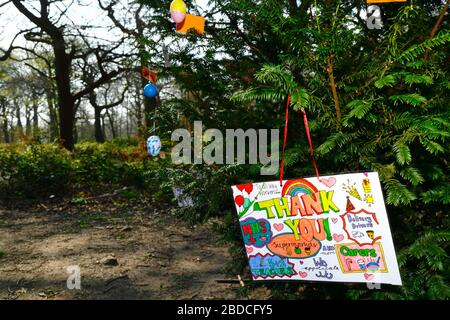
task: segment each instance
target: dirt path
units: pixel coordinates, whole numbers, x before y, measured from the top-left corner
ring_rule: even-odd
[[[34,210],[30,212],[0,210],[0,299],[232,299],[236,297],[235,292],[238,285],[217,283],[216,279],[225,279],[224,268],[230,259],[227,248],[217,245],[215,235],[207,225],[190,228],[172,216],[169,212],[141,212],[104,214],[91,209],[89,213],[71,212],[58,213],[46,210]],[[67,267],[73,265],[79,266],[81,273],[81,290],[69,290],[66,286],[68,276]],[[100,261],[109,255],[117,259],[118,266],[109,266]]]

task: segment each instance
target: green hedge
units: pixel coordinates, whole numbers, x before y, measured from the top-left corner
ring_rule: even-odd
[[[91,186],[110,186],[115,185],[130,186],[142,189],[155,189],[158,185],[154,180],[155,175],[148,172],[159,167],[159,163],[148,159],[144,148],[135,140],[118,139],[114,141],[101,144],[93,142],[83,142],[76,145],[73,154],[55,144],[18,144],[12,145],[0,144],[0,200],[23,198],[33,198],[45,196],[52,194],[62,194],[76,187]]]

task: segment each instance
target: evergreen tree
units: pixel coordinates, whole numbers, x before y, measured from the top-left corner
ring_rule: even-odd
[[[448,59],[449,29],[443,1],[412,1],[406,4],[381,4],[383,28],[370,30],[359,12],[366,7],[366,1],[335,0],[315,1],[248,0],[238,1],[210,1],[210,7],[201,13],[207,18],[206,36],[202,39],[194,35],[181,36],[175,34],[174,25],[168,22],[168,5],[164,2],[147,0],[147,4],[155,7],[155,28],[179,44],[177,52],[171,47],[171,68],[162,68],[184,94],[164,101],[161,119],[167,134],[179,124],[173,114],[183,114],[190,122],[201,119],[207,127],[223,128],[282,127],[284,114],[282,108],[288,93],[292,95],[291,106],[295,111],[307,110],[321,174],[373,170],[379,172],[385,193],[404,286],[399,288],[387,286],[375,291],[350,289],[332,284],[303,285],[293,284],[270,284],[275,297],[306,297],[341,297],[344,290],[352,298],[449,299],[449,217],[444,207],[450,202],[449,175],[449,148],[450,124]],[[257,171],[248,166],[194,167],[184,170],[185,186],[201,199],[202,209],[210,214],[230,209],[224,196],[229,185],[239,181],[258,180]],[[286,154],[287,177],[311,176],[313,172],[307,146],[299,115],[292,117]],[[241,263],[234,267],[246,265],[235,218],[228,216],[228,225],[218,227],[237,243],[234,253]],[[196,12],[195,2],[186,1],[190,10]],[[174,169],[173,174],[180,182],[180,170]]]

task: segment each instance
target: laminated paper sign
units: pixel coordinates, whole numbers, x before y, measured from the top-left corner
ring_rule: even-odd
[[[379,178],[377,172],[369,172],[320,177],[284,180],[281,187],[279,181],[231,186],[253,280],[302,280],[348,282],[370,282],[402,285]]]

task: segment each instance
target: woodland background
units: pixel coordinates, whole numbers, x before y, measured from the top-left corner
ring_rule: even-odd
[[[364,286],[326,284],[268,283],[272,298],[305,298],[450,299],[449,216],[447,208],[450,203],[449,167],[450,131],[449,25],[447,0],[417,0],[394,4],[381,4],[383,29],[369,29],[361,12],[367,9],[366,0],[230,1],[186,2],[191,13],[204,16],[207,21],[205,36],[176,34],[169,13],[170,1],[4,0],[0,2],[0,26],[6,36],[11,11],[28,21],[0,50],[0,202],[7,208],[61,194],[69,195],[76,204],[98,189],[113,189],[125,186],[136,196],[177,205],[171,187],[181,187],[196,201],[193,207],[176,209],[179,218],[196,225],[218,216],[215,229],[229,246],[235,261],[227,268],[231,274],[248,274],[247,263],[230,194],[230,184],[261,181],[259,165],[173,166],[169,156],[155,160],[146,155],[145,140],[151,131],[163,139],[163,151],[170,154],[172,130],[183,127],[191,129],[194,120],[201,120],[206,128],[283,128],[285,98],[292,93],[291,111],[286,159],[286,177],[312,176],[314,172],[299,110],[304,108],[308,115],[320,174],[375,170],[380,174],[404,285],[400,287],[383,286],[381,290],[369,290]],[[145,98],[141,92],[147,81],[139,75],[143,65],[157,70],[160,95],[154,99]],[[83,21],[83,11],[95,8],[98,17]],[[248,284],[241,293],[249,288],[264,284]]]

